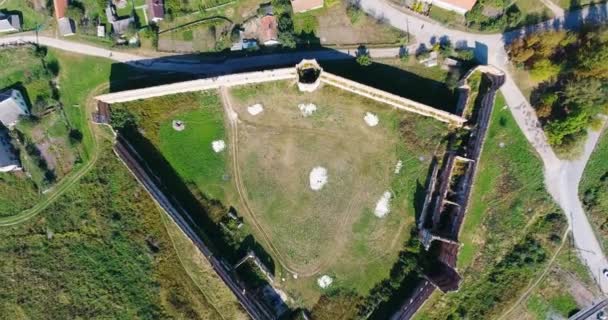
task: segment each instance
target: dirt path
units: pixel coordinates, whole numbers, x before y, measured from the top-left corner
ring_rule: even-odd
[[[316,274],[320,271],[321,266],[317,266],[312,269],[299,269],[298,267],[290,265],[287,260],[274,245],[271,237],[258,220],[248,201],[246,189],[241,177],[239,164],[238,133],[238,115],[233,109],[229,94],[226,87],[219,87],[220,95],[227,119],[229,124],[231,139],[230,143],[232,167],[235,185],[240,201],[246,213],[253,223],[253,225],[261,235],[268,249],[272,251],[274,257],[283,268],[294,275],[306,277],[312,276]]]

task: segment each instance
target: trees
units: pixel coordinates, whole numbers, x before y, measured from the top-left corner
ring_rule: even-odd
[[[84,6],[80,2],[76,1],[72,1],[71,3],[70,1],[66,14],[66,16],[73,20],[76,23],[78,23],[84,18],[85,14]]]
[[[531,68],[530,73],[532,77],[535,81],[540,82],[548,80],[558,75],[560,71],[560,66],[552,63],[549,59],[544,58],[533,63]]]

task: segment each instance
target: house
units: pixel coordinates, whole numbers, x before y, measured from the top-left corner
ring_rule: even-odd
[[[164,5],[163,0],[147,0],[148,16],[149,19],[155,23],[157,23],[163,20],[164,16]]]
[[[10,129],[15,126],[18,121],[20,116],[29,115],[29,110],[27,106],[26,102],[23,96],[19,90],[11,89],[0,93],[0,122],[6,127]]]
[[[321,8],[324,6],[324,0],[291,0],[291,2],[292,8],[294,13],[299,13]]]
[[[11,142],[11,139],[6,129],[0,127],[0,172],[6,172],[17,171],[22,169],[16,152]]]
[[[442,8],[446,10],[453,11],[462,15],[469,11],[473,8],[477,1],[478,0],[424,0],[425,2],[430,3],[438,7]]]
[[[271,46],[279,44],[278,37],[278,25],[276,17],[272,15],[266,15],[260,19],[259,39],[262,44],[266,46]]]
[[[54,11],[58,26],[58,29],[61,36],[69,36],[75,34],[75,25],[73,21],[66,16],[67,11],[68,7],[68,0],[53,0],[54,7]]]
[[[21,23],[19,15],[15,14],[10,15],[4,14],[0,12],[0,33],[9,32],[16,32],[21,30]]]
[[[73,21],[67,17],[61,17],[63,18],[58,19],[58,27],[60,35],[65,37],[66,36],[70,36],[75,34],[75,25]]]

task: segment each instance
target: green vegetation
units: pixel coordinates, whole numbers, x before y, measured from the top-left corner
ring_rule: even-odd
[[[608,217],[606,214],[608,211],[608,194],[606,191],[608,187],[608,164],[606,160],[608,157],[608,134],[604,133],[599,142],[586,167],[579,189],[585,209],[601,239],[604,248],[608,248]]]
[[[1,275],[0,314],[7,318],[34,318],[43,314],[50,318],[136,318],[245,319],[244,315],[233,296],[190,242],[155,205],[113,154],[108,144],[104,143],[97,166],[76,184],[62,189],[67,191],[36,217],[17,226],[0,229],[0,235],[4,240],[0,247]],[[89,96],[108,88],[108,79],[120,79],[109,87],[115,89],[133,86],[130,77],[139,77],[141,73],[125,65],[115,64],[105,59],[86,57],[53,51],[48,55],[57,59],[60,69],[59,76],[61,100],[64,104],[63,110],[71,125],[83,132],[83,157],[88,158],[94,153],[90,131],[86,130],[88,113],[86,108]],[[0,210],[3,216],[28,208],[40,200],[35,193],[27,193],[34,188],[31,180],[18,173],[0,176]],[[65,128],[56,121],[58,114],[42,119],[49,122],[47,135],[66,134]],[[26,76],[13,78],[22,82],[26,80]],[[35,62],[21,66],[36,67]],[[169,230],[170,239],[164,227]]]
[[[540,271],[561,241],[566,225],[565,217],[558,210],[544,189],[541,163],[514,121],[508,109],[502,109],[505,100],[498,95],[487,137],[481,157],[469,209],[460,235],[463,245],[458,260],[458,268],[464,277],[459,292],[447,295],[435,294],[422,310],[419,319],[440,319],[459,318],[480,319],[495,318],[507,307]]]
[[[572,153],[584,139],[587,129],[597,123],[597,115],[608,113],[608,88],[605,84],[605,80],[608,76],[608,68],[605,62],[608,58],[608,39],[605,31],[587,28],[578,33],[555,31],[531,34],[512,43],[509,48],[511,59],[520,67],[529,71],[533,79],[543,82],[533,91],[531,101],[534,106],[546,132],[550,143],[562,154]]]
[[[538,23],[550,19],[550,12],[541,1],[537,0],[514,1],[496,0],[479,0],[471,10],[465,14],[466,22],[468,27],[484,31],[500,31],[511,28]]]
[[[406,33],[392,27],[383,21],[367,15],[352,1],[349,0],[345,1],[325,1],[325,7],[304,13],[293,14],[294,30],[299,45],[304,46],[318,45],[329,46],[357,46],[361,44],[372,45],[402,45],[409,39]]]
[[[565,318],[569,317],[576,312],[592,303],[593,297],[599,294],[595,283],[591,278],[589,272],[579,259],[571,238],[569,238],[562,248],[553,264],[551,265],[546,274],[520,305],[516,306],[511,312],[507,318],[530,318],[538,320],[542,320],[547,319],[549,315],[559,315]],[[528,313],[529,317],[523,316]]]
[[[46,48],[31,46],[24,46],[19,48],[9,49],[4,49],[0,58],[0,89],[13,88],[19,90],[23,95],[33,116],[21,119],[15,128],[11,130],[10,135],[18,149],[22,165],[31,181],[27,182],[25,175],[18,174],[17,177],[2,179],[16,184],[18,189],[25,193],[20,197],[9,196],[16,201],[15,206],[6,205],[13,208],[3,212],[4,216],[12,215],[24,209],[24,205],[19,203],[18,199],[34,199],[57,180],[62,178],[72,170],[73,166],[80,162],[80,144],[82,136],[78,128],[72,127],[65,116],[60,99],[60,92],[54,84],[60,70],[60,63],[54,55],[47,52]],[[11,189],[10,185],[5,185],[6,193]],[[4,194],[0,197],[10,197]]]
[[[0,312],[8,318],[45,316],[52,318],[163,318],[168,317],[209,319],[222,317],[206,299],[183,269],[169,239],[157,207],[105,145],[102,157],[95,169],[49,208],[38,218],[16,227],[0,229],[3,239],[0,251],[2,261],[0,286],[3,293],[0,297]],[[18,304],[14,297],[21,297]]]

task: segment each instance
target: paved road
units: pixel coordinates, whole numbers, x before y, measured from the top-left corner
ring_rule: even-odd
[[[587,142],[584,155],[576,161],[565,161],[558,158],[550,147],[533,109],[523,94],[516,85],[511,76],[507,73],[506,81],[501,90],[516,121],[543,161],[545,169],[545,181],[548,191],[563,210],[567,216],[580,257],[590,270],[602,292],[608,293],[608,279],[602,276],[601,270],[608,267],[608,262],[604,254],[584,211],[578,196],[578,185],[588,159],[597,142],[598,133],[591,133]],[[445,37],[458,46],[465,45],[476,48],[476,54],[486,58],[488,64],[492,64],[506,71],[509,63],[504,45],[521,34],[541,29],[557,28],[576,29],[585,21],[592,23],[605,23],[608,19],[608,4],[599,5],[565,13],[543,23],[502,34],[475,34],[447,28],[424,17],[410,14],[383,0],[360,0],[360,4],[365,11],[388,22],[395,27],[414,34],[420,45],[428,45]]]

